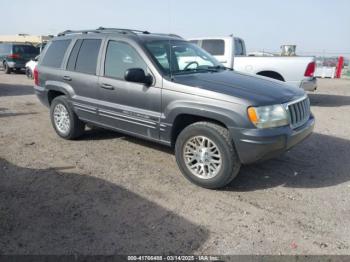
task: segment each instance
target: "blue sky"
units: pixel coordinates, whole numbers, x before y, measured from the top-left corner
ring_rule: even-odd
[[[0,34],[15,34],[19,33],[42,34],[54,34],[67,29],[86,29],[95,28],[99,26],[143,29],[153,32],[169,32],[181,35],[185,38],[199,36],[216,36],[233,34],[242,37],[246,42],[249,51],[257,50],[278,51],[281,44],[297,44],[297,52],[304,53],[310,52],[316,54],[324,52],[331,54],[340,52],[350,57],[350,0],[344,0],[242,0],[238,1],[234,0],[150,0],[146,1],[138,0],[63,0],[57,1],[33,0],[31,1],[6,1],[5,7],[2,13],[2,22],[0,28]]]

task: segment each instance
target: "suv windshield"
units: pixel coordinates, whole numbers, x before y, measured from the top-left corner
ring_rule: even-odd
[[[170,75],[175,74],[196,73],[212,71],[217,71],[225,68],[217,60],[204,50],[199,47],[195,44],[185,41],[161,40],[156,41],[146,42],[146,47],[150,53],[153,59],[159,66],[165,74]]]

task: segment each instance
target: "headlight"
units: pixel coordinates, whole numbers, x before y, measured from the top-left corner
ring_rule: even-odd
[[[287,113],[285,109],[284,109],[282,105],[274,105],[270,106],[254,107],[249,107],[248,110],[248,116],[250,120],[256,127],[261,128],[268,128],[275,127],[284,126],[289,124]]]

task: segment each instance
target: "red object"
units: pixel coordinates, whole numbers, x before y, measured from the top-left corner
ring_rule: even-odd
[[[291,244],[291,248],[293,249],[297,249],[298,245],[293,241]]]
[[[36,86],[37,85],[38,87],[39,83],[39,73],[37,69],[37,67],[35,67],[34,70],[33,74],[34,78],[34,82]]]
[[[343,66],[344,62],[344,57],[340,56],[339,56],[337,65],[336,69],[336,73],[335,77],[338,78],[342,77],[341,76]]]
[[[310,62],[307,67],[305,71],[304,76],[309,77],[313,77],[315,70],[316,65],[315,62]]]
[[[13,59],[19,59],[20,57],[20,55],[18,54],[10,54],[12,55],[8,55],[7,57]]]

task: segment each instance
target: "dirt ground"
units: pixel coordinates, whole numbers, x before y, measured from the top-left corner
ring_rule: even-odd
[[[301,144],[279,158],[255,165],[243,167],[238,178],[225,189],[216,191],[204,189],[191,184],[179,172],[172,151],[165,147],[109,131],[99,130],[90,130],[78,141],[65,141],[55,134],[49,120],[48,109],[41,105],[33,94],[32,81],[20,74],[6,75],[0,71],[0,254],[234,254],[350,254],[350,80],[320,79],[318,90],[310,96],[313,111],[317,121],[314,134]]]

